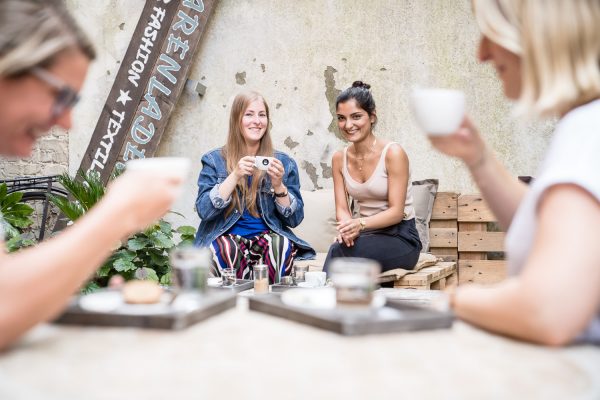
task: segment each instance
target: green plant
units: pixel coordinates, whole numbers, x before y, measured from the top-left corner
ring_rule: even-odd
[[[155,224],[143,231],[133,235],[121,244],[99,269],[94,277],[82,291],[90,292],[107,285],[111,277],[117,274],[123,276],[126,280],[135,279],[150,279],[166,285],[170,284],[170,268],[168,256],[169,251],[177,245],[192,245],[196,229],[190,226],[181,226],[175,230],[169,222],[162,219]],[[105,192],[105,187],[98,174],[92,172],[85,174],[80,172],[77,179],[65,174],[60,177],[59,181],[70,194],[71,199],[63,199],[52,197],[51,200],[71,221],[75,221],[79,218],[101,199]]]
[[[31,206],[21,202],[23,196],[23,192],[16,192],[8,193],[7,185],[3,182],[0,186],[0,217],[1,230],[5,232],[6,246],[9,252],[15,251],[21,248],[34,245],[37,242],[32,238],[22,234],[22,230],[31,226],[33,222],[30,217],[34,210]]]

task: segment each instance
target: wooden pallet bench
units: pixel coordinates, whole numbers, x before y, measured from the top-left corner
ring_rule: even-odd
[[[417,272],[408,274],[401,278],[394,281],[394,288],[415,289],[422,289],[427,290],[431,289],[438,290],[442,290],[449,286],[454,286],[458,283],[456,262],[438,262],[436,265],[423,268]]]

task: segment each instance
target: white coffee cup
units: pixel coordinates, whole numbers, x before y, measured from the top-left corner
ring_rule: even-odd
[[[320,287],[325,285],[326,281],[326,273],[321,271],[310,271],[305,273],[304,278],[305,276],[305,281],[308,286],[315,287]]]
[[[143,172],[150,172],[156,174],[165,176],[166,175],[175,177],[181,179],[182,181],[186,179],[189,171],[191,162],[188,158],[182,157],[151,157],[147,158],[143,158],[131,160],[126,163],[126,171]]]
[[[255,159],[255,167],[258,169],[263,170],[267,170],[273,159],[273,157],[256,156]]]
[[[411,96],[411,101],[414,115],[419,125],[428,135],[435,136],[449,135],[457,130],[463,120],[465,111],[465,97],[463,92],[458,90],[432,88],[430,89],[414,89]]]

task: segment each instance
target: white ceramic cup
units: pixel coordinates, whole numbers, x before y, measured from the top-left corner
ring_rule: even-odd
[[[321,271],[309,271],[304,274],[306,284],[313,287],[320,287],[325,285],[326,281],[326,273]]]
[[[435,136],[449,135],[457,130],[463,120],[465,111],[465,97],[463,92],[458,90],[432,88],[430,89],[414,89],[411,96],[411,101],[414,115],[418,124],[428,135]]]
[[[182,157],[152,157],[148,158],[142,158],[129,161],[126,164],[126,171],[143,172],[150,172],[159,175],[176,177],[181,179],[182,181],[186,179],[189,171],[191,162],[188,158]]]
[[[258,169],[263,170],[267,170],[272,161],[273,157],[256,156],[255,159],[255,167]]]

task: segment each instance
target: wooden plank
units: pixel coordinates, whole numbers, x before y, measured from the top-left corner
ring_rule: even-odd
[[[435,248],[444,247],[449,247],[449,248],[458,246],[458,240],[457,229],[453,228],[430,228],[430,247],[437,247]]]
[[[80,167],[84,171],[94,170],[99,172],[104,182],[108,180],[115,166],[130,159],[149,157],[153,156],[175,105],[184,87],[201,36],[217,0],[191,1],[165,1],[147,0],[146,4],[116,78]]]
[[[487,231],[487,224],[485,223],[460,222],[458,224],[459,228],[459,232],[469,232],[473,231],[478,232]],[[485,252],[471,253],[461,253],[459,250],[459,259],[486,260],[487,256]]]
[[[445,219],[457,219],[458,214],[457,207],[458,193],[450,192],[438,192],[435,197],[432,214],[432,220]]]
[[[458,199],[458,222],[492,222],[496,221],[496,218],[481,195],[472,194],[470,195],[461,195]]]
[[[132,159],[150,157],[155,153],[173,110],[185,85],[194,55],[206,26],[216,0],[204,0],[204,2],[196,3],[185,1],[181,3],[170,27],[168,39],[162,45],[161,54],[152,71],[152,76],[148,82],[146,95],[137,108],[127,141],[121,149],[118,161],[123,163]],[[177,39],[186,43],[185,48],[178,44]]]
[[[504,240],[505,236],[505,232],[458,232],[458,244],[459,258],[462,259],[463,252],[488,252],[503,251]]]
[[[457,286],[458,284],[458,273],[459,272],[455,271],[453,273],[449,275],[446,279],[446,287],[448,288],[452,288]]]
[[[458,273],[459,277],[459,284],[469,283],[488,284],[498,283],[506,278],[507,274],[505,261],[501,260],[459,260],[459,269]]]
[[[458,225],[457,220],[431,220],[429,226],[430,229],[435,228],[451,228],[458,229]]]
[[[432,290],[444,290],[446,286],[446,278],[442,278],[437,281],[432,283],[430,287],[431,287]]]
[[[452,262],[456,262],[458,259],[458,253],[457,248],[445,248],[441,247],[439,248],[430,248],[429,252],[435,255],[439,258],[442,258],[444,262],[445,261]]]
[[[108,180],[113,169],[119,152],[127,136],[129,126],[133,118],[133,112],[144,96],[145,86],[140,84],[136,85],[129,82],[130,70],[132,75],[139,77],[137,82],[145,82],[149,79],[152,67],[160,55],[160,46],[167,36],[170,24],[177,11],[177,2],[162,4],[151,0],[147,0],[112,86],[80,165],[82,171],[94,170],[99,172],[104,182]],[[128,100],[121,96],[121,92],[126,93]]]

